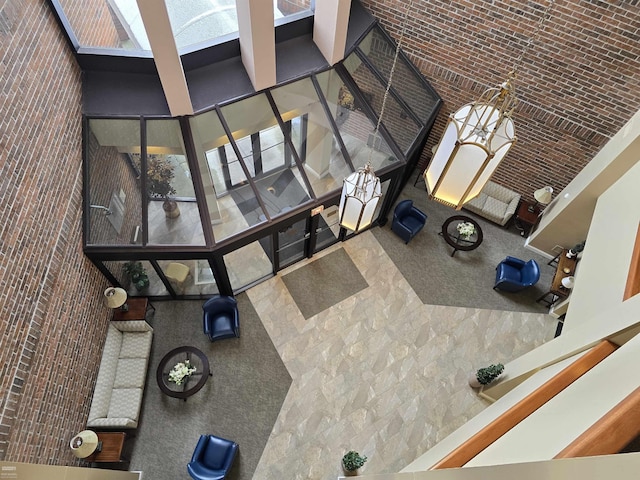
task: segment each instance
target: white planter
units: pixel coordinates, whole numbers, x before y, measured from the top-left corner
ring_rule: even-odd
[[[483,386],[477,379],[476,372],[473,372],[469,374],[469,376],[468,381],[470,386],[473,388],[479,388]]]

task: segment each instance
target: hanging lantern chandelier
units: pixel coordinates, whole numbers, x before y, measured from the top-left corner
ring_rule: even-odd
[[[374,145],[378,144],[377,139],[381,122],[383,117],[398,58],[405,32],[409,12],[413,4],[413,0],[410,0],[407,5],[398,42],[396,46],[395,53],[381,107],[371,144],[369,148],[369,157],[366,165],[344,179],[339,208],[339,222],[341,227],[358,232],[367,227],[372,223],[376,208],[382,195],[381,191],[380,180],[375,174],[371,165],[371,161]]]
[[[555,0],[551,0],[539,22],[537,28],[520,55],[513,70],[499,87],[486,90],[479,99],[462,107],[450,116],[442,137],[427,168],[423,174],[429,198],[459,210],[467,202],[479,195],[482,189],[516,141],[515,128],[512,115],[518,102],[515,93],[515,81],[517,69],[527,51],[543,27]]]

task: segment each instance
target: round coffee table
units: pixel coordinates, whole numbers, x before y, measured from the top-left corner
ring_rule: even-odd
[[[462,215],[456,215],[448,218],[443,224],[441,234],[447,243],[454,248],[454,249],[451,255],[453,257],[458,250],[469,251],[478,248],[483,240],[483,233],[479,224],[472,218]],[[463,237],[457,230],[458,223],[467,222],[474,225],[475,231],[472,235],[467,238]]]
[[[208,358],[203,352],[196,348],[191,346],[184,346],[173,349],[163,357],[158,366],[156,374],[157,382],[160,389],[164,394],[175,398],[186,399],[200,390],[206,382],[208,377],[211,376]],[[177,363],[186,361],[184,360],[188,360],[191,366],[196,368],[195,372],[184,378],[180,385],[174,382],[169,380],[169,373]]]

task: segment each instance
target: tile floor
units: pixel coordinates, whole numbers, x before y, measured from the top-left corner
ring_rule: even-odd
[[[255,479],[331,479],[341,474],[340,459],[347,450],[354,449],[370,458],[361,472],[367,474],[397,472],[488,405],[467,384],[468,372],[492,362],[507,362],[553,338],[556,322],[549,315],[426,305],[421,302],[372,234],[368,232],[321,252],[312,261],[343,247],[368,283],[369,287],[307,320],[300,313],[279,275],[248,290],[248,294],[292,377],[293,382],[254,475]],[[301,262],[280,273],[285,274],[306,264]]]

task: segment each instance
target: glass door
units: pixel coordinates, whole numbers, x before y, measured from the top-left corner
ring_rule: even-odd
[[[278,232],[278,246],[277,250],[279,267],[281,269],[286,267],[306,257],[309,250],[309,241],[311,236],[309,230],[309,218],[305,218],[282,228]]]
[[[340,228],[338,210],[338,206],[334,205],[323,210],[318,217],[318,224],[315,230],[315,244],[314,253],[318,252],[337,242],[339,238]]]

